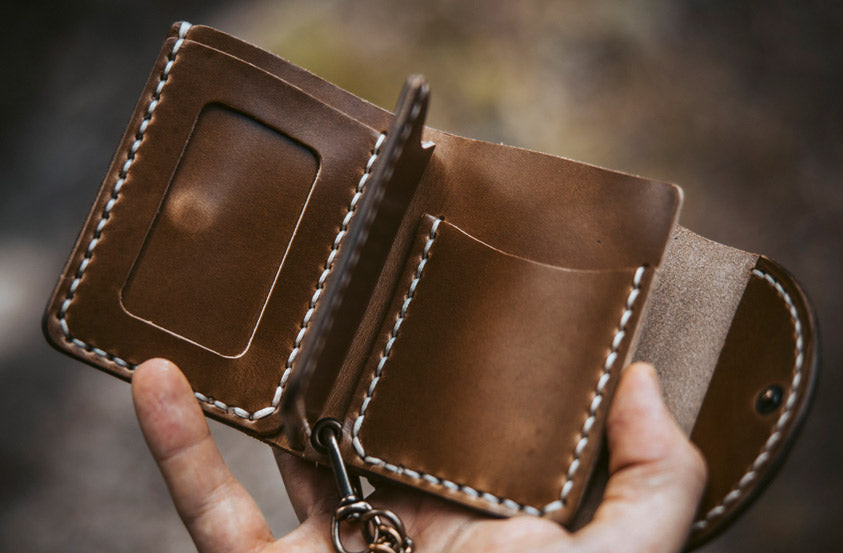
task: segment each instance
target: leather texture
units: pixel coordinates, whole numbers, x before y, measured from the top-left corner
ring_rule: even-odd
[[[816,371],[814,318],[796,281],[772,261],[704,240],[676,224],[682,193],[677,187],[538,153],[455,136],[423,126],[428,94],[421,78],[411,78],[394,116],[275,56],[215,30],[183,23],[173,26],[43,319],[46,336],[60,350],[128,381],[136,364],[155,355],[170,358],[183,369],[208,415],[299,456],[326,462],[306,439],[309,427],[324,417],[341,421],[343,457],[352,470],[414,487],[496,515],[533,514],[571,525],[587,519],[591,496],[599,498],[604,422],[622,367],[633,359],[653,360],[663,382],[667,403],[709,461],[710,479],[691,543],[708,540],[748,504],[774,472],[806,411]],[[780,403],[758,403],[771,386],[780,392]]]

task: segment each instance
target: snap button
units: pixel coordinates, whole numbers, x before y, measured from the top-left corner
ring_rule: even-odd
[[[781,386],[773,384],[764,388],[759,394],[756,399],[755,406],[757,412],[762,415],[766,415],[771,413],[777,409],[781,404],[783,396],[783,391]]]

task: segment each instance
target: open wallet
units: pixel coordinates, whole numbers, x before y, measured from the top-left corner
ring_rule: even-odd
[[[806,413],[816,374],[817,343],[814,316],[801,288],[783,268],[767,258],[709,241],[677,224],[682,194],[678,187],[535,152],[458,137],[423,125],[429,93],[423,77],[409,77],[393,115],[267,52],[211,28],[177,22],[170,31],[97,198],[48,306],[43,329],[55,348],[128,381],[137,364],[151,357],[166,357],[182,368],[206,414],[272,445],[345,474],[400,484],[497,516],[533,515],[576,529],[589,520],[606,481],[605,420],[622,368],[635,359],[655,364],[668,408],[708,461],[709,481],[688,543],[691,548],[712,537],[752,501],[778,468]]]

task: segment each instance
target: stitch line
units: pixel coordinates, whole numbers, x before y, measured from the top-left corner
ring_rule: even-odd
[[[181,48],[191,26],[189,22],[182,22],[178,32],[178,37],[170,52],[166,63],[138,129],[135,135],[135,139],[128,151],[127,158],[119,170],[118,177],[96,227],[92,238],[88,244],[58,314],[58,319],[61,330],[66,340],[76,346],[114,363],[123,368],[133,371],[137,365],[85,342],[73,336],[69,329],[66,318],[67,312],[74,298],[77,289],[93,256],[94,251],[101,237],[127,178],[128,172],[133,164],[155,110],[161,98],[164,86],[169,78],[178,52]]]
[[[437,230],[442,219],[437,219],[432,226],[408,290],[373,373],[372,379],[352,427],[352,445],[355,452],[365,463],[374,465],[395,473],[444,487],[451,491],[463,493],[470,497],[535,516],[540,516],[563,508],[573,485],[573,480],[580,465],[580,458],[589,440],[589,434],[596,421],[596,413],[599,408],[609,380],[611,371],[618,357],[618,351],[626,335],[626,327],[632,315],[634,305],[640,293],[642,278],[646,268],[643,264],[634,272],[632,289],[626,299],[618,327],[612,339],[610,351],[606,358],[595,390],[596,394],[589,406],[588,415],[579,434],[580,438],[574,449],[574,458],[567,471],[566,478],[559,499],[539,508],[517,502],[509,498],[500,497],[488,492],[479,491],[467,485],[401,466],[397,466],[377,457],[367,454],[360,438],[363,423],[374,393],[408,310],[413,300],[437,236]]]
[[[547,504],[543,509],[544,513],[555,511],[564,508],[573,487],[575,478],[581,463],[580,459],[588,444],[591,432],[597,417],[597,412],[603,401],[604,394],[611,377],[611,372],[619,356],[619,349],[627,334],[627,325],[633,313],[633,308],[640,293],[642,279],[645,272],[646,266],[641,264],[636,270],[633,277],[633,285],[626,299],[619,323],[611,342],[611,348],[604,361],[601,373],[595,388],[595,394],[588,408],[587,415],[579,434],[579,438],[573,450],[573,459],[568,468],[562,488],[559,500]]]
[[[795,356],[792,381],[784,409],[777,420],[770,435],[759,453],[750,466],[738,482],[723,498],[719,503],[693,524],[692,529],[696,531],[705,530],[711,521],[725,514],[732,504],[736,502],[743,494],[747,486],[754,482],[759,472],[771,459],[770,451],[781,441],[783,430],[790,420],[799,395],[801,386],[805,353],[803,327],[797,308],[791,296],[777,280],[767,272],[757,269],[753,269],[752,274],[765,280],[771,285],[785,302],[794,327],[794,333],[796,338],[794,350]]]
[[[386,138],[386,133],[382,132],[379,136],[374,146],[372,153],[367,161],[364,172],[357,185],[339,229],[332,243],[331,249],[323,266],[323,270],[318,278],[316,288],[308,304],[308,308],[305,313],[299,326],[299,331],[294,341],[292,349],[285,363],[285,369],[280,382],[276,390],[271,406],[273,410],[278,408],[283,390],[290,376],[294,362],[301,349],[301,345],[310,327],[310,322],[320,298],[326,282],[332,270],[341,243],[347,231],[360,199],[365,191],[365,187]]]

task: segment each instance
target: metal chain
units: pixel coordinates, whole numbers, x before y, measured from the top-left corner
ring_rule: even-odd
[[[414,542],[407,534],[403,523],[395,513],[389,510],[373,508],[369,503],[359,498],[360,490],[359,479],[352,483],[340,453],[338,440],[341,435],[339,422],[331,419],[324,419],[317,422],[311,435],[311,441],[315,449],[327,454],[334,473],[340,497],[340,504],[332,516],[331,537],[337,553],[414,553]],[[341,533],[341,526],[344,522],[348,525],[357,525],[367,546],[364,550],[356,551],[347,549],[343,543]]]
[[[338,553],[414,553],[414,542],[407,536],[406,531],[399,517],[391,511],[373,508],[367,501],[358,500],[351,503],[340,505],[333,514],[331,535],[334,545]],[[342,523],[358,525],[367,546],[365,550],[353,551],[346,548],[342,541],[341,532]]]

